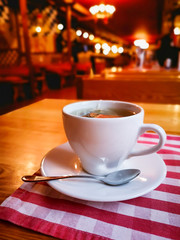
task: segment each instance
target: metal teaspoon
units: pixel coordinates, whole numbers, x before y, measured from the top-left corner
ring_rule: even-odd
[[[102,182],[106,184],[114,186],[119,185],[121,185],[127,183],[138,176],[140,174],[140,170],[138,169],[124,169],[122,170],[116,171],[109,174],[105,176],[87,175],[70,175],[54,176],[50,177],[42,176],[30,176],[32,175],[23,176],[22,179],[25,182],[38,182],[54,180],[60,179],[73,178],[92,178]]]

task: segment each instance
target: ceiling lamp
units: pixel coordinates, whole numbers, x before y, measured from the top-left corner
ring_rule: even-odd
[[[99,4],[101,5],[95,5],[91,7],[90,8],[89,10],[91,14],[95,16],[97,20],[98,19],[103,19],[106,24],[108,22],[108,18],[112,16],[112,15],[115,11],[116,10],[114,6],[112,5],[106,4],[108,5],[103,4]]]

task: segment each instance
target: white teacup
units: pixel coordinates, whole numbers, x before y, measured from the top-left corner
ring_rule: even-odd
[[[105,100],[96,100],[94,101],[86,101],[78,102],[67,105],[63,108],[63,118],[64,128],[69,142],[72,148],[79,157],[83,168],[89,173],[97,175],[105,175],[120,168],[122,162],[130,157],[154,153],[160,149],[164,145],[166,138],[166,133],[161,127],[155,124],[143,124],[144,112],[143,108],[135,104],[126,102]],[[140,135],[149,130],[156,132],[159,136],[159,142],[155,145],[142,150],[133,149]],[[134,115],[112,118],[94,118],[82,117],[90,112],[94,112],[96,110],[110,110],[119,114],[120,110],[131,111]]]

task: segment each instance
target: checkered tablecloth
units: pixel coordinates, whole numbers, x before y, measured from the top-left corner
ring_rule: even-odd
[[[147,194],[137,198],[120,202],[92,202],[75,199],[64,195],[54,190],[46,183],[25,183],[1,204],[0,209],[0,219],[6,220],[18,225],[49,235],[62,239],[73,240],[105,240],[109,239],[126,240],[132,239],[135,240],[145,240],[180,239],[180,148],[180,136],[168,135],[165,146],[158,152],[167,166],[167,176],[161,185]],[[140,143],[152,144],[158,141],[158,137],[156,134],[146,133],[138,139]]]

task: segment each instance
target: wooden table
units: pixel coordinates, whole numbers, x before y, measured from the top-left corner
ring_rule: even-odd
[[[46,99],[28,106],[6,114],[1,116],[0,117],[0,202],[4,201],[9,196],[22,184],[21,177],[25,174],[32,174],[39,169],[41,160],[43,157],[50,149],[67,141],[63,128],[61,112],[63,106],[76,100],[66,100]],[[139,103],[145,110],[145,123],[154,123],[158,124],[164,128],[168,134],[176,134],[180,135],[180,105],[160,104],[155,104]],[[0,238],[3,239],[55,239],[27,229],[25,229],[17,226],[5,221],[0,221]]]
[[[173,70],[152,71],[122,70],[122,72],[112,73],[108,72],[105,74],[90,76],[78,76],[76,80],[77,84],[77,95],[79,99],[109,99],[125,101],[134,101],[152,103],[163,103],[180,104],[180,72]]]

